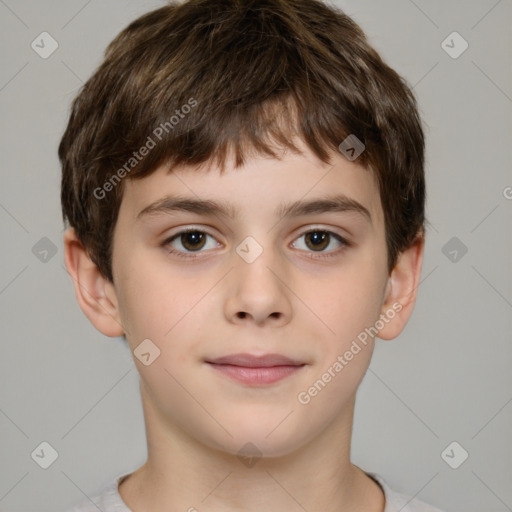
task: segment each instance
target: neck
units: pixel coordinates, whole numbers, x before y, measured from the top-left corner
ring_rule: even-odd
[[[174,510],[222,512],[240,511],[255,512],[263,510],[270,512],[286,510],[311,511],[317,510],[343,512],[382,512],[384,508],[384,497],[379,486],[359,469],[350,463],[350,444],[354,405],[354,399],[343,415],[330,424],[322,434],[292,453],[277,457],[265,457],[249,460],[216,448],[206,446],[173,423],[165,422],[141,383],[148,444],[148,461],[119,485],[120,496],[134,512],[142,510]]]

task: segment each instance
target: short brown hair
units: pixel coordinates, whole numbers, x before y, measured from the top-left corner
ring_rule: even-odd
[[[107,47],[104,60],[73,102],[69,122],[58,149],[62,168],[61,196],[63,220],[67,219],[102,274],[112,282],[112,237],[122,198],[123,178],[140,179],[152,173],[159,165],[198,164],[217,160],[222,170],[228,154],[233,151],[236,167],[243,165],[249,154],[265,154],[277,158],[276,148],[299,149],[292,143],[296,135],[324,162],[329,162],[329,150],[336,150],[346,137],[354,134],[366,147],[357,162],[374,172],[378,182],[385,218],[388,270],[394,269],[398,255],[424,233],[424,136],[415,98],[404,80],[379,57],[358,25],[340,10],[318,0],[189,0],[182,3],[172,3],[148,13],[129,24]]]

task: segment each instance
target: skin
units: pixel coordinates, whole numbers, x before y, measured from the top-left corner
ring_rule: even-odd
[[[350,346],[355,338],[399,302],[403,308],[379,331],[379,339],[392,339],[402,331],[414,307],[421,268],[424,242],[421,237],[401,255],[391,274],[387,272],[384,218],[376,181],[368,170],[336,153],[331,166],[322,162],[303,146],[303,154],[285,152],[280,160],[254,156],[239,170],[229,165],[222,176],[215,165],[167,170],[164,166],[140,181],[127,180],[114,234],[113,257],[114,284],[104,279],[70,228],[65,235],[65,264],[74,282],[77,299],[84,313],[99,331],[114,338],[125,333],[132,353],[143,340],[149,339],[160,349],[160,356],[147,366],[134,357],[139,374],[148,445],[148,461],[119,485],[120,496],[132,510],[267,511],[307,511],[383,512],[385,504],[381,488],[350,460],[350,444],[356,391],[370,363],[374,345],[372,339],[306,406],[296,399],[301,391],[307,391]],[[207,359],[240,352],[256,354],[278,353],[307,363],[301,370],[276,383],[261,388],[235,382],[205,363]],[[196,198],[226,201],[239,211],[234,219],[183,212],[165,213],[137,220],[138,212],[163,196],[178,194]],[[356,211],[331,212],[281,219],[273,211],[282,202],[332,196],[334,192],[343,194],[367,207],[372,221]],[[264,250],[252,263],[245,262],[235,250],[248,235],[254,238]],[[313,228],[346,237],[351,246],[344,246],[333,237],[318,249],[304,233]],[[208,234],[203,244],[178,237],[164,247],[162,242],[189,226]],[[250,468],[241,462],[238,451],[250,441],[262,454]],[[184,259],[169,253],[170,248],[197,258]]]

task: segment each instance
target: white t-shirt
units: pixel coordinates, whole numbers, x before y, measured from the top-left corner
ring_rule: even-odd
[[[103,512],[132,512],[124,502],[121,497],[118,491],[119,483],[130,474],[124,474],[115,479],[102,493],[92,498],[92,501],[88,499],[83,501],[79,504],[65,512],[98,512],[98,509]],[[423,502],[392,490],[378,474],[366,472],[366,474],[376,481],[381,487],[385,496],[385,507],[384,512],[443,512],[439,509],[431,506]]]

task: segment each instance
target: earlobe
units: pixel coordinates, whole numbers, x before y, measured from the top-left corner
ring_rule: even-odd
[[[424,250],[424,236],[419,234],[412,245],[401,253],[395,266],[388,279],[386,286],[385,298],[382,307],[381,314],[388,320],[379,332],[378,337],[382,339],[389,340],[398,336],[404,328],[413,311],[417,295],[421,272]]]
[[[125,332],[120,320],[117,300],[113,286],[101,273],[94,262],[90,258],[85,249],[77,237],[73,228],[68,228],[64,235],[64,251],[65,265],[73,283],[77,300],[81,309],[97,330],[110,337],[120,337]]]

